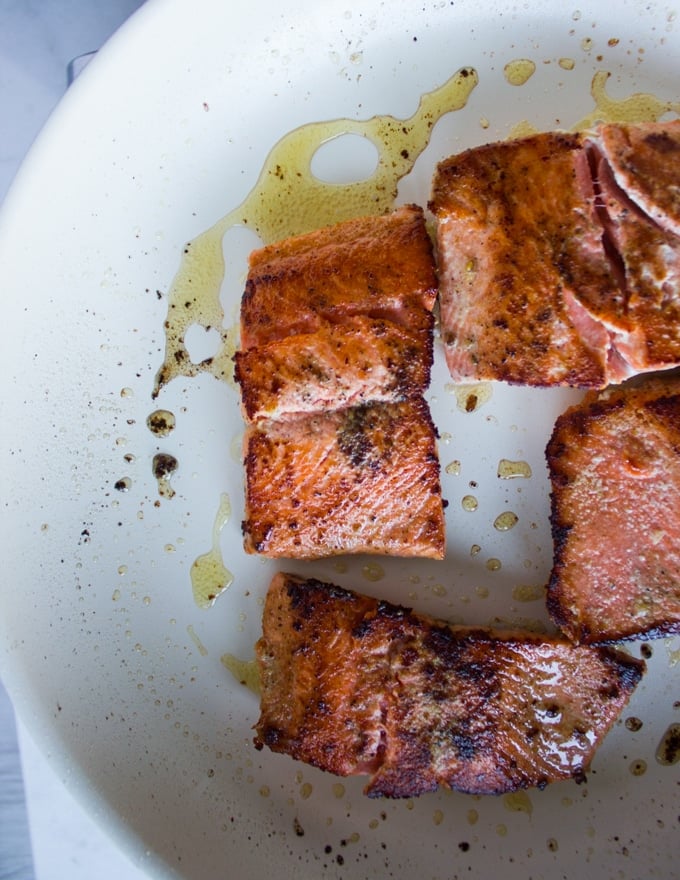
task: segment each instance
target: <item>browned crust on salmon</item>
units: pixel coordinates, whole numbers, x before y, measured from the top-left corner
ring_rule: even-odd
[[[442,332],[448,368],[456,381],[495,379],[527,385],[570,385],[599,388],[639,373],[671,368],[680,362],[680,120],[633,125],[607,124],[588,134],[550,132],[475,148],[441,162],[434,175],[430,207],[436,216]]]
[[[414,797],[442,786],[474,794],[497,794],[565,779],[583,780],[597,748],[628,701],[644,670],[643,662],[608,648],[578,647],[565,640],[476,628],[454,627],[397,606],[311,579],[278,573],[270,584],[263,615],[263,634],[256,647],[261,679],[261,713],[256,728],[255,743],[341,776],[369,774],[368,796]]]
[[[638,381],[591,395],[558,418],[546,450],[551,482],[551,524],[554,543],[554,562],[547,593],[548,609],[554,621],[576,643],[603,643],[636,638],[650,638],[680,632],[680,378],[668,376]]]
[[[607,382],[606,357],[599,338],[592,343],[578,330],[573,313],[583,292],[596,301],[609,296],[617,285],[602,247],[601,229],[593,213],[594,196],[581,135],[553,132],[473,148],[439,163],[433,180],[430,208],[436,216],[442,333],[449,370],[456,380],[497,379],[519,384],[604,386]]]
[[[435,430],[427,405],[421,397],[394,403],[376,403],[277,421],[263,420],[249,427],[245,435],[246,507],[243,529],[246,552],[275,557],[315,558],[343,553],[366,553],[444,558],[445,530]]]
[[[422,309],[431,310],[438,292],[432,244],[425,225],[422,207],[407,204],[386,215],[362,217],[284,240],[255,251],[250,255],[250,268],[241,306],[241,344],[243,348],[265,344],[289,335],[314,331],[324,319],[338,323],[344,316],[360,314],[390,319],[409,327],[411,313]]]
[[[322,322],[313,333],[298,334],[257,347],[237,352],[235,356],[235,377],[240,386],[242,407],[247,422],[263,418],[283,418],[291,414],[353,406],[375,401],[396,401],[423,394],[429,385],[433,354],[433,314],[425,309],[413,312],[411,326],[407,327],[384,318],[374,318],[364,315],[348,316],[340,323]]]

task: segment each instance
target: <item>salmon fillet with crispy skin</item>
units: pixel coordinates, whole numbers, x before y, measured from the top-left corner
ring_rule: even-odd
[[[430,206],[437,219],[437,245],[440,268],[442,331],[448,365],[454,380],[495,379],[530,385],[569,385],[599,388],[641,372],[669,368],[680,361],[680,120],[634,125],[602,125],[592,134],[546,133],[472,149],[441,162],[434,176]]]
[[[628,701],[644,670],[643,662],[608,648],[581,647],[557,638],[446,625],[404,608],[316,581],[279,572],[270,585],[263,614],[263,634],[256,647],[261,680],[261,710],[254,742],[340,776],[367,774],[370,778],[365,790],[370,797],[414,797],[442,786],[473,794],[497,794],[571,778],[582,782],[596,750]]]
[[[413,312],[410,327],[385,319],[359,315],[347,317],[341,324],[323,322],[313,332],[288,336],[265,345],[237,352],[235,356],[235,377],[240,386],[242,407],[247,421],[263,418],[283,418],[291,414],[358,405],[373,401],[393,401],[424,394],[429,384],[433,353],[433,314],[423,309]]]
[[[425,225],[422,208],[407,204],[386,215],[362,217],[284,240],[255,251],[250,255],[248,276],[241,304],[241,346],[245,349],[296,334],[314,332],[324,320],[339,323],[347,316],[360,314],[375,317],[386,317],[407,327],[411,327],[413,311],[417,313],[416,324],[422,309],[432,310],[438,290],[432,244]]]
[[[546,451],[551,481],[551,520],[555,549],[547,599],[552,618],[571,639],[581,643],[603,643],[627,639],[653,637],[680,632],[680,397],[680,376],[640,380],[590,396],[558,417]]]
[[[245,437],[246,507],[243,528],[245,551],[272,557],[316,558],[344,553],[363,553],[444,558],[445,528],[435,430],[425,401],[419,397],[395,403],[376,403],[281,420],[263,420],[248,427]]]

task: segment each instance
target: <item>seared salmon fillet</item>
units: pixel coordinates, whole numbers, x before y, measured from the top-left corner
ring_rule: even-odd
[[[279,572],[271,583],[264,607],[262,636],[256,646],[261,682],[261,710],[254,743],[341,776],[367,774],[370,778],[364,792],[373,797],[414,797],[442,786],[473,794],[497,794],[565,779],[582,780],[598,747],[628,701],[644,670],[643,662],[605,647],[576,646],[564,639],[447,625],[398,606],[321,582]]]
[[[551,481],[551,520],[555,551],[547,601],[552,618],[571,639],[580,643],[601,643],[680,632],[680,399],[680,377],[668,377],[640,380],[590,396],[558,418],[546,451]]]
[[[579,299],[585,289],[595,301],[617,286],[602,246],[600,225],[594,215],[594,193],[581,135],[547,133],[474,148],[440,163],[434,176],[430,206],[436,218],[442,336],[447,363],[454,380],[495,379],[530,385],[582,385],[599,387],[607,382],[606,333],[585,314]]]
[[[273,244],[251,254],[249,274],[241,305],[241,349],[235,356],[235,377],[241,389],[242,412],[249,426],[244,439],[245,489],[244,546],[247,552],[274,557],[315,558],[345,553],[366,553],[443,558],[445,535],[435,428],[423,395],[429,383],[433,356],[433,308],[437,286],[432,245],[421,208],[409,204],[385,216],[362,217]]]
[[[589,134],[546,133],[472,149],[441,162],[434,175],[430,207],[437,219],[442,334],[449,371],[456,380],[496,379],[528,385],[566,385],[600,388],[642,372],[671,367],[680,363],[680,210],[680,120],[634,126],[608,124]]]
[[[241,346],[245,349],[296,334],[314,332],[324,319],[339,323],[345,316],[361,314],[376,317],[386,317],[407,327],[411,326],[413,312],[433,309],[437,291],[437,282],[432,245],[420,206],[408,205],[382,216],[361,217],[282,241],[254,251],[250,256],[248,277],[241,304]]]
[[[340,324],[322,322],[314,332],[288,336],[265,345],[237,352],[235,356],[235,377],[241,387],[241,400],[246,420],[251,421],[263,418],[281,418],[291,414],[351,406],[373,401],[394,401],[423,394],[429,385],[433,353],[433,314],[423,309],[413,314],[411,326],[407,327],[384,318],[374,318],[364,315],[349,316]]]
[[[393,403],[375,403],[279,420],[262,420],[248,427],[244,442],[246,481],[246,506],[243,530],[245,551],[272,557],[316,558],[344,553],[365,553],[444,558],[445,530],[435,430],[425,401],[420,397]]]
[[[605,240],[621,267],[621,285],[624,295],[624,313],[605,309],[597,315],[605,322],[629,323],[627,331],[619,334],[614,344],[636,374],[680,364],[680,120],[660,125],[651,123],[635,126],[612,125],[602,126],[590,149],[597,158],[596,173]]]

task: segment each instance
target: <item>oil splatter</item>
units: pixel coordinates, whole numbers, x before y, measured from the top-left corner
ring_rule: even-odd
[[[220,503],[214,523],[211,550],[197,558],[192,565],[190,573],[194,599],[197,605],[202,608],[210,607],[221,593],[228,588],[233,581],[233,574],[225,567],[220,546],[220,533],[229,520],[231,513],[231,504],[227,494],[221,494]]]
[[[497,469],[497,476],[501,479],[528,478],[532,477],[532,471],[530,465],[525,461],[515,461],[503,458],[499,461]]]
[[[680,723],[672,723],[666,730],[659,744],[655,753],[655,757],[658,763],[664,766],[670,766],[676,764],[680,759]]]
[[[494,521],[493,525],[496,530],[501,531],[509,531],[516,525],[520,518],[513,511],[505,511],[498,515]]]
[[[261,690],[261,686],[258,662],[254,659],[250,660],[243,660],[236,657],[230,653],[225,653],[220,658],[222,665],[230,671],[236,680],[256,694],[260,694]]]
[[[532,60],[523,58],[514,60],[506,64],[504,68],[504,75],[506,80],[510,85],[517,86],[524,85],[531,77],[535,73],[536,65]]]

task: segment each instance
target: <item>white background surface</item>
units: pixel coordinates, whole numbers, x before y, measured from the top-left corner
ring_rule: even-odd
[[[7,823],[0,835],[0,880],[80,880],[86,878],[140,880],[144,875],[116,848],[73,799],[44,756],[36,748],[20,722],[15,739],[13,712],[4,689],[0,686],[0,800],[10,801],[2,815]],[[28,149],[66,89],[68,62],[101,46],[141,4],[141,0],[0,0],[0,199],[1,203]],[[22,767],[33,854],[33,867],[12,857],[25,851],[26,843],[19,838],[25,828],[25,815],[16,780],[19,761]]]

